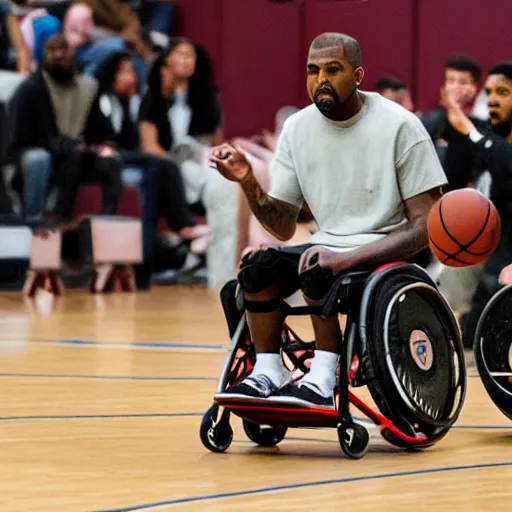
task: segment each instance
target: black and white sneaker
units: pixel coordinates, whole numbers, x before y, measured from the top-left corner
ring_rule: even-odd
[[[289,384],[280,389],[277,394],[270,399],[274,402],[279,402],[285,404],[291,404],[299,406],[309,407],[334,408],[334,393],[328,397],[323,396],[318,388],[312,383],[299,383],[297,384]]]
[[[216,394],[214,398],[223,400],[236,399],[265,400],[271,395],[277,392],[279,388],[272,382],[270,378],[262,374],[254,376],[250,376],[221,393]]]

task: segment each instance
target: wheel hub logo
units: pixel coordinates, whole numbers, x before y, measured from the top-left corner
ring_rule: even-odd
[[[414,330],[410,336],[410,350],[412,357],[416,364],[421,370],[426,371],[431,369],[433,362],[433,352],[432,345],[426,333],[420,330]]]

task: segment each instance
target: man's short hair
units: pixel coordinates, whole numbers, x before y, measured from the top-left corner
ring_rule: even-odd
[[[466,56],[452,56],[447,59],[445,63],[445,69],[451,69],[464,72],[469,72],[472,76],[475,83],[479,81],[481,77],[481,67],[479,63],[470,57]]]
[[[376,84],[376,88],[377,92],[381,93],[386,90],[390,89],[395,92],[406,89],[406,85],[400,80],[396,78],[392,77],[382,77],[377,80]]]
[[[512,60],[507,60],[509,61],[502,61],[496,64],[490,69],[489,74],[489,75],[493,75],[498,74],[506,76],[507,78],[508,79],[512,81]]]
[[[315,50],[337,47],[342,47],[344,50],[348,59],[355,68],[361,66],[362,62],[362,56],[360,44],[356,39],[346,34],[333,32],[327,32],[321,34],[315,38],[311,44],[310,49]]]

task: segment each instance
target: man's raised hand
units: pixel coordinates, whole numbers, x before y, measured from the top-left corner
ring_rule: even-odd
[[[226,179],[236,182],[242,182],[251,172],[251,166],[244,154],[238,151],[231,145],[226,143],[225,143],[217,147],[213,148],[210,158],[211,167],[218,170]]]

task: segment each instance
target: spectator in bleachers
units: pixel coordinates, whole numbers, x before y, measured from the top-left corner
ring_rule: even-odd
[[[401,105],[407,110],[413,112],[414,110],[414,104],[407,86],[399,79],[392,77],[382,77],[376,81],[376,89],[379,94]]]
[[[221,111],[211,79],[211,68],[208,61],[203,68],[200,59],[195,59],[197,48],[186,40],[174,40],[169,51],[161,55],[156,59],[148,76],[148,87],[140,108],[139,121],[142,149],[146,152],[172,159],[178,163],[184,180],[188,204],[201,204],[206,211],[208,223],[212,228],[212,241],[207,253],[208,278],[210,286],[215,286],[235,276],[237,232],[238,189],[236,184],[219,179],[220,174],[209,168],[208,159],[211,149],[210,144],[222,140]]]
[[[477,323],[483,309],[492,296],[500,287],[499,276],[503,272],[501,279],[504,284],[507,280],[505,268],[512,262],[512,225],[509,221],[512,217],[512,61],[497,63],[490,71],[485,84],[486,88],[491,125],[477,126],[462,109],[454,93],[447,93],[445,102],[449,121],[462,138],[468,152],[477,156],[475,168],[476,176],[483,173],[488,174],[490,178],[489,196],[495,205],[502,220],[502,233],[500,243],[495,253],[484,262],[483,271],[471,303],[471,310],[463,318],[462,322],[464,343],[467,348],[471,348]]]
[[[81,48],[92,40],[94,28],[94,22],[91,8],[87,5],[80,2],[76,2],[71,5],[65,13],[62,25],[62,32],[73,53],[76,61],[76,56],[77,49]]]
[[[172,126],[174,136],[178,141],[188,135],[194,137],[210,147],[223,142],[222,119],[222,110],[217,98],[217,90],[213,81],[213,71],[210,59],[200,45],[196,45],[186,38],[174,38],[169,46],[167,61],[175,78],[174,101],[174,108],[170,115],[176,118]]]
[[[0,70],[16,71],[20,73],[30,73],[30,55],[22,35],[18,18],[13,13],[9,0],[2,0],[0,3]]]
[[[424,114],[422,120],[436,147],[437,152],[447,176],[448,182],[445,192],[467,186],[470,180],[470,174],[473,163],[473,156],[463,149],[460,138],[460,134],[452,127],[447,119],[445,107],[441,99],[440,107]],[[480,65],[474,60],[468,57],[457,56],[447,59],[445,66],[445,80],[441,89],[442,93],[453,95],[464,113],[469,116],[478,92],[481,75]],[[482,121],[471,118],[475,125],[482,126]]]
[[[41,63],[43,56],[45,43],[49,37],[57,33],[61,30],[61,21],[54,15],[49,12],[46,8],[38,7],[33,7],[27,2],[17,2],[22,11],[20,26],[24,41],[28,49],[30,62],[30,70],[34,72]]]
[[[66,11],[62,11],[62,19],[57,18],[46,9],[35,9],[25,16],[22,22],[22,29],[23,35],[31,54],[32,68],[36,69],[42,59],[45,42],[51,35],[62,32],[68,43],[73,54],[78,70],[89,76],[93,76],[102,63],[115,53],[126,50],[133,45],[124,36],[107,33],[95,26],[92,8],[81,0],[70,4]],[[134,62],[140,83],[145,84],[146,65],[140,57],[135,57]]]
[[[145,58],[149,52],[149,47],[147,41],[145,40],[141,24],[136,14],[132,9],[130,0],[79,0],[91,7],[97,33],[102,32],[106,35],[115,35],[123,38],[137,57]]]
[[[100,92],[100,108],[111,124],[119,152],[125,166],[142,170],[143,215],[144,229],[148,238],[148,243],[153,243],[156,236],[158,216],[163,214],[170,228],[175,230],[180,238],[190,245],[191,251],[196,254],[203,254],[208,246],[211,230],[207,225],[200,225],[196,222],[186,201],[183,181],[178,167],[172,160],[140,151],[140,141],[138,127],[138,114],[140,98],[137,92],[137,79],[133,65],[133,57],[125,51],[111,56],[99,70],[96,76],[99,82]]]
[[[63,33],[74,52],[75,60],[80,70],[93,77],[99,68],[109,57],[122,51],[129,51],[133,56],[133,65],[137,75],[139,92],[146,83],[146,65],[142,55],[137,56],[131,51],[132,45],[130,38],[126,39],[124,36],[106,33],[98,29],[94,22],[93,12],[90,6],[80,0],[72,5],[66,13],[63,24]]]
[[[46,44],[42,67],[23,81],[14,94],[9,105],[13,149],[17,152],[20,165],[25,214],[25,218],[42,217],[50,185],[58,185],[60,191],[54,212],[59,222],[65,222],[71,219],[79,183],[100,183],[103,191],[102,214],[111,215],[116,213],[121,191],[121,176],[122,162],[114,148],[115,135],[99,107],[97,82],[92,79],[78,74],[74,67],[69,46],[63,36],[59,34],[51,37]]]
[[[125,49],[125,43],[122,37],[102,37],[97,40],[94,38],[95,28],[92,11],[90,7],[84,3],[80,2],[76,2],[69,7],[65,14],[62,26],[62,31],[73,53],[75,61],[78,67],[84,74],[93,75],[102,64],[106,60],[112,55]]]
[[[200,201],[200,194],[205,184],[205,174],[202,169],[202,163],[206,162],[205,149],[223,141],[222,120],[222,113],[213,81],[211,63],[202,49],[185,38],[174,38],[166,54],[157,60],[148,78],[148,89],[141,105],[141,132],[143,145],[147,151],[162,154],[172,154],[173,158],[181,164],[181,170],[185,183],[188,201],[192,204]]]

